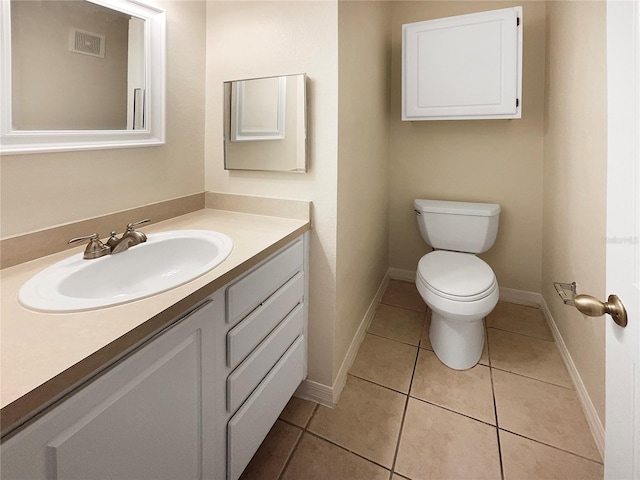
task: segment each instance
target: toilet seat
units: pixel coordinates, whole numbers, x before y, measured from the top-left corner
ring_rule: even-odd
[[[482,299],[490,295],[498,287],[494,272],[484,261],[472,254],[439,250],[429,253],[421,258],[418,265],[417,278],[424,286],[438,296],[454,301],[469,302]]]

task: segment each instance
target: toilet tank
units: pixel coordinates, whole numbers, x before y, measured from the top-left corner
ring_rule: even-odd
[[[459,202],[421,199],[416,199],[413,204],[422,236],[427,243],[435,249],[448,250],[478,254],[487,251],[494,243],[497,236],[500,210],[499,204]]]

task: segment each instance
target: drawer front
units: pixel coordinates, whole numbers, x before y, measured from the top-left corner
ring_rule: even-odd
[[[234,368],[264,339],[297,304],[301,303],[304,292],[304,273],[300,272],[276,292],[263,304],[256,309],[239,324],[227,333],[227,366]]]
[[[230,419],[227,429],[227,463],[228,479],[234,480],[238,479],[298,386],[303,379],[303,369],[305,350],[304,336],[300,336],[288,350],[236,414]]]
[[[233,373],[227,378],[227,410],[232,413],[239,407],[296,339],[303,331],[303,310],[302,305],[298,305],[287,317]]]
[[[303,243],[300,239],[263,265],[234,284],[227,288],[226,294],[227,316],[226,314],[227,323],[233,324],[245,316],[266,299],[299,271],[303,269]]]

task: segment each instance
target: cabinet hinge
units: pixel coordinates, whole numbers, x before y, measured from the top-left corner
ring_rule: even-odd
[[[520,24],[520,17],[517,17],[516,20],[516,25],[519,26]]]
[[[516,99],[516,107],[519,107],[519,99]]]

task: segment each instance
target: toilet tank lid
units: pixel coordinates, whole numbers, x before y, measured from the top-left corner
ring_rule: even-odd
[[[420,199],[414,200],[414,208],[419,211],[425,213],[434,213],[459,215],[480,216],[494,216],[499,214],[501,210],[500,204],[463,202]]]

